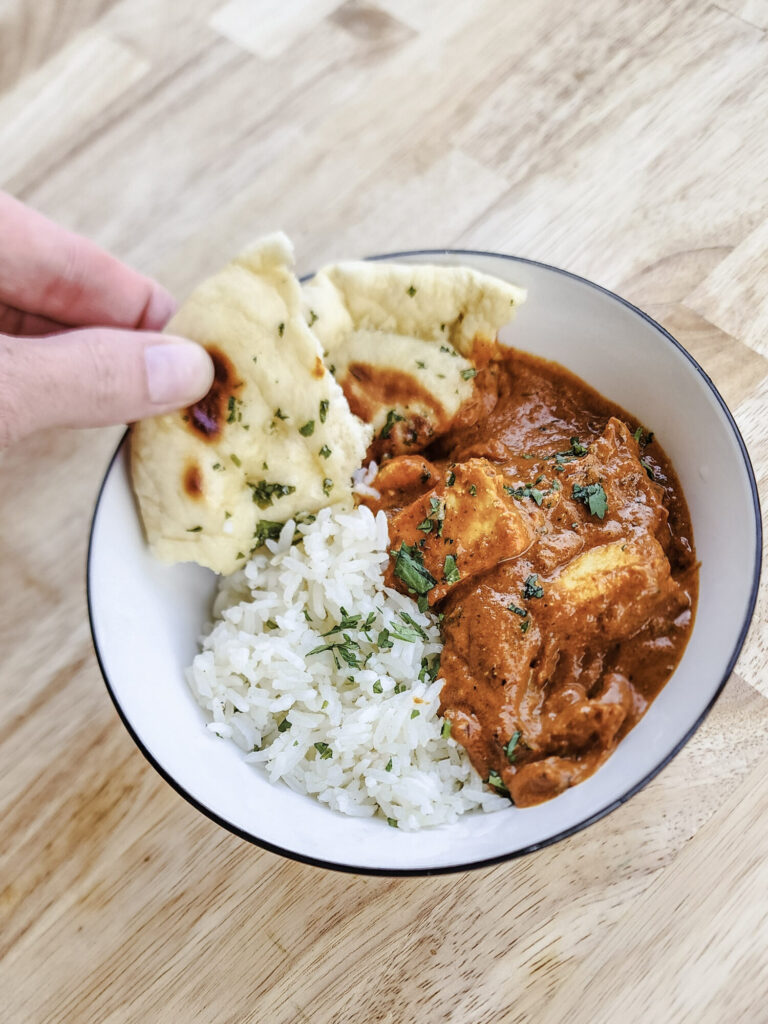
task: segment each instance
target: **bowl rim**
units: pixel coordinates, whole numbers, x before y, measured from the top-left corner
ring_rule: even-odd
[[[86,592],[89,624],[94,651],[106,688],[121,721],[141,753],[158,774],[185,800],[214,823],[241,839],[270,852],[297,862],[344,873],[384,877],[418,877],[456,873],[485,868],[521,857],[552,845],[585,829],[619,808],[649,783],[673,760],[699,728],[719,697],[731,675],[744,643],[753,618],[760,583],[763,536],[760,502],[754,471],[746,445],[731,411],[712,380],[692,355],[663,326],[642,310],[610,289],[572,272],[538,260],[485,250],[442,248],[397,251],[363,257],[371,262],[413,257],[448,256],[475,256],[496,258],[538,267],[557,273],[597,290],[632,311],[658,332],[683,355],[705,382],[723,413],[739,448],[749,483],[756,530],[750,594],[742,626],[731,653],[724,673],[707,706],[670,752],[643,778],[605,806],[576,824],[568,827],[543,840],[510,852],[466,863],[429,868],[383,868],[345,864],[297,853],[260,838],[219,816],[216,812],[199,801],[171,776],[149,751],[125,714],[110,681],[96,635],[91,582],[95,527],[104,491],[115,463],[129,435],[129,428],[125,431],[111,457],[100,485],[90,523],[86,565]],[[300,277],[302,282],[314,276],[314,271]]]

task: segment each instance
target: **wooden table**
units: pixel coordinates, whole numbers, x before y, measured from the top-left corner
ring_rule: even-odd
[[[496,249],[555,263],[601,282],[647,309],[678,337],[716,380],[745,434],[764,496],[768,482],[768,1],[604,0],[572,5],[549,0],[101,0],[1,0],[0,5],[0,185],[160,279],[179,294],[255,235],[281,226],[294,238],[303,271],[331,258],[436,245]],[[0,681],[3,711],[0,720],[0,1019],[8,1024],[175,1022],[591,1022],[760,1022],[768,1020],[768,697],[765,591],[736,672],[708,720],[676,760],[629,804],[581,834],[537,854],[480,872],[445,877],[396,880],[341,875],[285,861],[224,833],[177,796],[148,766],[117,718],[98,673],[86,620],[84,565],[89,518],[102,473],[121,431],[37,435],[0,456]]]

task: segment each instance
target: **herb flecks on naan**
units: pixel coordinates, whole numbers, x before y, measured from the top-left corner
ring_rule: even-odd
[[[275,234],[250,247],[218,273],[198,286],[170,322],[167,331],[194,339],[210,351],[215,367],[215,383],[207,396],[189,409],[136,424],[131,435],[131,472],[147,536],[154,554],[166,562],[193,561],[224,574],[234,572],[267,537],[275,537],[288,518],[305,517],[332,503],[351,503],[351,476],[362,463],[372,430],[353,415],[339,385],[323,364],[321,346],[302,313],[300,285],[294,275],[292,246],[283,234]]]
[[[472,424],[491,410],[497,393],[490,360],[496,349],[497,330],[513,318],[516,307],[526,299],[524,289],[464,267],[356,262],[345,262],[326,267],[304,285],[305,314],[324,347],[326,362],[343,389],[353,412],[374,426],[374,441],[368,454],[377,458],[420,448],[456,426]]]

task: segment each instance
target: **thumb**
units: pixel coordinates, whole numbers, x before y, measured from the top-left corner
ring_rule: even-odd
[[[164,334],[99,328],[91,328],[40,338],[18,339],[0,335],[0,447],[41,428],[53,426],[86,427],[123,423],[161,414],[197,401],[208,391],[213,381],[213,364],[207,352],[197,343]]]

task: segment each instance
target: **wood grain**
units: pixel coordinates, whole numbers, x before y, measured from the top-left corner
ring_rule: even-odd
[[[163,280],[180,295],[249,238],[280,226],[294,237],[304,271],[329,258],[413,247],[461,245],[508,251],[561,265],[615,288],[659,319],[702,363],[730,403],[750,449],[765,508],[768,497],[768,219],[767,7],[764,0],[602,0],[577,6],[537,0],[442,3],[435,0],[83,0],[0,1],[0,185]],[[768,678],[765,587],[738,668],[708,720],[672,764],[628,804],[580,835],[519,861],[454,877],[392,880],[338,875],[279,859],[226,834],[187,805],[144,763],[109,702],[90,646],[83,582],[89,515],[119,429],[73,434],[42,433],[1,454],[0,731],[0,1017],[11,1024],[183,1022],[505,1022],[758,1022],[767,1019]]]

